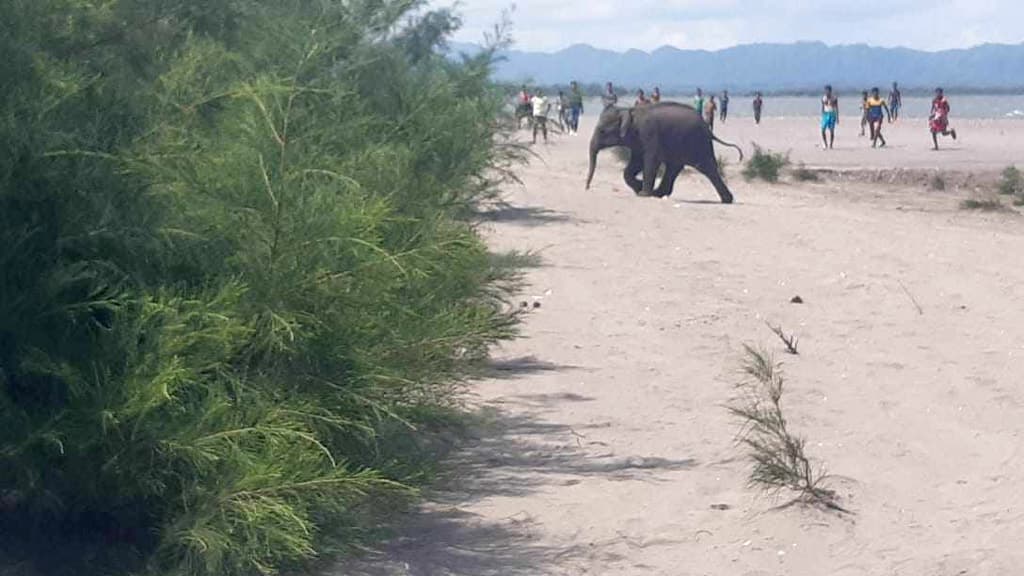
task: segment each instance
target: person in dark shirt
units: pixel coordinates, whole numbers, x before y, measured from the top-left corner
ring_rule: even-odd
[[[891,91],[888,98],[889,110],[890,111],[889,118],[890,123],[897,121],[899,117],[899,113],[902,106],[902,98],[901,93],[896,82],[893,82]]]
[[[583,112],[583,97],[577,82],[572,80],[570,87],[570,93],[568,97],[569,113],[569,127],[570,134],[578,134],[579,119]]]
[[[885,100],[881,98],[879,88],[876,87],[871,90],[871,94],[865,104],[867,118],[871,132],[872,146],[874,148],[880,144],[881,148],[886,146],[886,142],[881,133],[882,129],[883,121],[888,111],[888,106]]]

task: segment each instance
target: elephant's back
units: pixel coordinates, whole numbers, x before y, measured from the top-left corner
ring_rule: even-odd
[[[692,105],[678,102],[660,102],[655,104],[650,105],[650,110],[667,109],[684,109],[696,113],[696,109]]]

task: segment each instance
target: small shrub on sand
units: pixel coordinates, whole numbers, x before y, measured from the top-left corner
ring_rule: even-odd
[[[816,182],[820,180],[818,173],[812,170],[807,169],[805,165],[802,163],[792,171],[792,176],[796,181],[805,182]]]
[[[998,189],[999,193],[1003,195],[1014,195],[1020,197],[1024,196],[1024,177],[1018,169],[1014,166],[1009,166],[1002,171]]]
[[[753,144],[754,153],[744,168],[742,173],[745,179],[749,181],[757,178],[772,183],[778,182],[780,171],[789,164],[789,159],[787,155],[764,150],[759,145]]]
[[[942,191],[946,189],[946,183],[944,178],[940,174],[936,174],[932,176],[929,182],[929,188],[938,191]]]
[[[990,212],[1005,211],[1007,208],[998,197],[993,197],[989,198],[972,198],[961,201],[960,208],[964,210],[976,210]]]
[[[739,420],[742,426],[739,435],[740,440],[748,449],[753,466],[749,479],[750,485],[772,493],[791,491],[797,495],[796,502],[819,506],[835,510],[845,511],[838,503],[836,494],[824,485],[828,477],[820,465],[814,465],[804,453],[805,441],[789,431],[781,406],[784,382],[780,368],[767,352],[745,345],[745,355],[741,368],[746,377],[737,385],[740,395],[729,407],[730,413]]]

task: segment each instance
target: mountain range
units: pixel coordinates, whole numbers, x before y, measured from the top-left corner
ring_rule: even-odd
[[[903,48],[881,48],[861,44],[832,46],[817,42],[800,42],[789,44],[747,44],[715,51],[687,50],[664,46],[651,52],[636,50],[618,52],[579,44],[551,53],[510,50],[504,52],[495,72],[495,79],[504,82],[527,82],[544,85],[563,85],[573,78],[583,84],[612,82],[623,87],[660,87],[663,92],[689,92],[699,86],[710,89],[781,91],[819,90],[822,85],[830,82],[838,89],[859,89],[874,86],[886,88],[893,80],[908,88],[929,89],[939,86],[981,90],[1010,90],[1024,88],[1024,44],[984,44],[972,48],[929,52]],[[451,43],[450,51],[470,53],[480,49],[475,44]]]

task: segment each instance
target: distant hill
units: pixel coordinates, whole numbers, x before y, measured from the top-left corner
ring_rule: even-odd
[[[710,89],[782,91],[817,90],[827,82],[839,89],[859,89],[877,85],[885,89],[893,80],[908,88],[954,87],[959,89],[1000,90],[1024,88],[1024,44],[1012,45],[986,44],[967,49],[927,52],[901,48],[883,48],[860,45],[829,46],[818,41],[790,44],[749,44],[716,51],[684,50],[666,46],[649,53],[638,50],[617,52],[580,44],[552,53],[511,50],[502,54],[506,59],[497,66],[496,79],[511,82],[528,81],[542,85],[564,84],[573,78],[584,84],[610,82],[626,87],[658,85],[664,91],[690,91],[699,86]],[[452,43],[452,51],[470,53],[479,49],[476,45]]]

